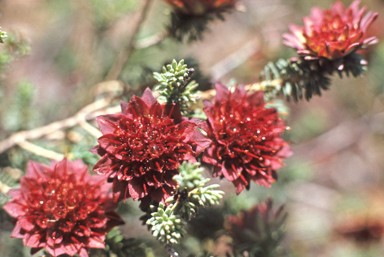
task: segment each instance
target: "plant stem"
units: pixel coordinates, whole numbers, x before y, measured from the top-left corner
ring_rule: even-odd
[[[245,89],[247,90],[256,91],[262,90],[260,91],[267,91],[267,87],[274,87],[282,83],[282,80],[280,79],[274,79],[276,80],[268,81],[263,81],[256,83],[245,85]],[[214,89],[210,89],[212,90],[209,90],[202,92],[199,93],[199,98],[202,99],[207,100],[211,100],[216,94],[216,90]],[[231,90],[234,90],[234,87],[232,87]]]
[[[111,100],[101,99],[86,106],[73,116],[69,118],[59,121],[54,122],[45,126],[25,131],[21,131],[13,134],[6,139],[0,142],[0,153],[1,153],[14,146],[14,145],[22,143],[28,140],[38,139],[47,135],[54,132],[78,125],[80,122],[91,119],[95,118],[98,114],[93,113],[103,108],[107,107]]]
[[[135,25],[133,32],[126,45],[118,55],[113,65],[110,69],[104,80],[108,81],[109,80],[113,80],[117,79],[120,75],[125,65],[129,59],[133,50],[135,47],[135,39],[146,17],[149,10],[150,4],[153,0],[143,0],[144,4],[143,8],[142,8],[138,22]]]
[[[179,255],[175,250],[171,244],[167,244],[165,245],[170,256],[171,257],[179,257]]]
[[[169,36],[169,32],[167,31],[165,31],[148,37],[143,39],[136,42],[135,41],[134,48],[137,49],[143,49],[156,45],[160,43],[166,38]]]
[[[16,145],[20,146],[26,150],[33,149],[37,149],[34,147],[28,147],[26,141],[29,140],[33,140],[41,138],[51,133],[79,125],[88,132],[95,137],[97,137],[101,135],[99,131],[88,123],[87,120],[91,120],[100,115],[116,113],[120,111],[120,105],[118,105],[106,108],[111,103],[111,99],[100,99],[84,107],[73,116],[41,127],[30,130],[17,132],[0,142],[0,154],[3,152]],[[244,87],[248,90],[265,90],[267,84],[269,87],[282,83],[280,79],[269,81],[268,84],[264,81],[259,83],[249,84]],[[216,89],[211,89],[200,93],[199,95],[201,99],[210,100],[216,95]],[[48,153],[45,157],[52,159],[57,159],[59,155]]]

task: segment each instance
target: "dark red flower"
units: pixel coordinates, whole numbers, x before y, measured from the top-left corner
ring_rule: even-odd
[[[284,121],[279,118],[276,109],[272,108],[265,108],[263,92],[259,91],[248,94],[243,87],[236,87],[234,92],[230,92],[226,87],[220,84],[216,84],[216,95],[214,105],[206,101],[204,111],[208,117],[206,129],[209,138],[212,139],[212,145],[204,151],[203,160],[205,162],[214,165],[213,175],[224,177],[235,184],[237,194],[248,188],[251,180],[260,185],[269,187],[276,179],[277,175],[275,170],[283,166],[281,160],[291,155],[291,150],[289,146],[280,136],[285,129]]]
[[[163,201],[176,191],[177,183],[171,178],[179,173],[178,166],[184,161],[196,161],[195,157],[201,153],[211,142],[199,131],[197,126],[194,122],[183,120],[178,104],[168,105],[160,105],[154,97],[148,88],[141,98],[133,96],[129,103],[121,102],[122,113],[99,116],[97,121],[103,136],[98,139],[99,145],[90,150],[102,157],[92,169],[96,173],[107,176],[113,183],[113,190],[116,201],[131,197],[135,200],[139,199],[145,202],[152,199],[158,202]]]
[[[365,39],[365,35],[368,27],[379,14],[370,12],[363,17],[366,8],[358,9],[359,1],[355,1],[346,10],[341,2],[337,2],[328,10],[322,10],[317,7],[312,8],[310,16],[303,19],[304,23],[304,27],[291,24],[289,28],[292,34],[284,34],[284,44],[290,47],[297,49],[297,53],[307,59],[314,59],[322,57],[332,60],[341,58],[369,44],[377,43],[377,39],[373,37]]]
[[[20,179],[21,188],[10,190],[9,193],[13,199],[4,205],[4,209],[13,217],[17,219],[16,225],[10,237],[22,238],[25,246],[32,247],[31,252],[34,253],[44,248],[53,256],[64,254],[72,256],[77,253],[82,257],[88,256],[88,249],[93,248],[105,248],[104,240],[105,234],[115,226],[125,224],[114,210],[116,206],[113,202],[110,187],[102,176],[90,176],[87,166],[79,160],[72,162],[65,159],[49,167],[43,164],[30,161],[25,176]]]
[[[273,202],[271,198],[267,198],[264,202],[259,203],[248,210],[243,210],[239,212],[237,216],[227,216],[224,225],[229,232],[235,242],[235,248],[240,249],[243,251],[254,252],[256,248],[258,252],[262,252],[266,256],[276,256],[275,250],[283,236],[284,231],[280,230],[286,218],[287,214],[284,210],[284,205],[277,208],[273,208]]]
[[[165,0],[172,6],[176,12],[181,13],[184,15],[197,16],[203,15],[214,12],[220,12],[233,7],[238,0]]]

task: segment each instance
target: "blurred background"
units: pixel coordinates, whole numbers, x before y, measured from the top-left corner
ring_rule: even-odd
[[[152,40],[163,33],[169,21],[170,8],[163,1],[157,0],[152,3],[148,14],[136,38],[135,48],[119,77],[125,86],[105,89],[102,84],[116,59],[126,46],[140,15],[142,0],[82,0],[78,1],[0,0],[0,27],[9,34],[11,43],[0,45],[0,141],[21,130],[29,130],[72,116],[83,107],[108,94],[116,96],[116,103],[122,100],[128,101],[133,94],[141,95],[144,88],[156,85],[151,74],[173,59],[185,59],[188,66],[198,70],[193,78],[199,83],[201,90],[210,89],[216,80],[228,84],[244,84],[256,82],[263,67],[270,61],[295,56],[295,51],[282,45],[281,33],[288,32],[287,24],[293,23],[302,25],[302,17],[309,15],[311,7],[316,5],[324,9],[329,8],[334,1],[296,0],[241,0],[245,11],[234,11],[225,15],[225,21],[217,20],[210,23],[202,41],[182,44],[168,37],[151,45]],[[371,25],[368,34],[379,38],[380,42],[363,53],[370,64],[364,77],[339,79],[333,76],[331,89],[324,92],[322,97],[315,96],[308,102],[304,100],[297,103],[284,101],[288,114],[287,123],[291,128],[284,137],[292,143],[294,155],[285,161],[286,167],[278,171],[279,179],[270,189],[252,184],[250,190],[236,196],[233,184],[215,179],[226,193],[223,205],[215,209],[202,211],[201,216],[191,224],[190,234],[179,247],[181,252],[198,253],[205,249],[212,249],[214,234],[223,227],[225,216],[247,209],[271,196],[276,206],[284,203],[288,216],[285,227],[286,235],[281,245],[283,256],[322,256],[353,257],[384,256],[384,74],[382,70],[384,65],[384,16],[384,0],[362,0],[360,5],[379,13],[379,18]],[[32,141],[38,146],[63,154],[70,153],[69,158],[82,158],[86,163],[94,164],[98,158],[87,151],[96,143],[95,138],[80,127],[70,127]],[[49,160],[14,145],[0,154],[1,207],[7,200],[5,187],[17,186],[18,179],[24,174],[27,161],[32,160],[49,163]],[[140,215],[137,202],[128,201],[119,208],[127,224],[121,229],[124,236],[140,238],[154,256],[166,256],[164,249],[137,220]],[[1,208],[0,215],[0,255],[4,257],[29,256],[29,249],[22,248],[22,239],[9,239],[13,226],[10,218]],[[347,7],[352,1],[342,1]],[[208,221],[215,218],[216,223]]]

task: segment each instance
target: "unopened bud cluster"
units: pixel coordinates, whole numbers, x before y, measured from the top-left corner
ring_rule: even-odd
[[[160,99],[168,102],[169,103],[173,103],[180,102],[182,108],[187,102],[194,102],[197,97],[196,93],[192,92],[197,88],[198,84],[193,81],[189,82],[190,79],[195,69],[188,69],[186,64],[184,64],[184,60],[181,60],[178,64],[176,60],[173,60],[172,63],[165,66],[163,66],[163,73],[154,72],[154,77],[160,84],[155,88],[160,94]]]
[[[150,207],[153,209],[152,216],[146,223],[146,224],[151,226],[152,234],[160,241],[166,244],[175,244],[180,242],[180,239],[185,232],[183,228],[185,224],[178,215],[174,215],[169,205],[166,209],[164,204],[160,203],[156,212],[156,207],[152,206]]]
[[[185,190],[190,191],[199,186],[206,184],[207,181],[204,178],[202,174],[203,170],[200,166],[200,163],[183,162],[179,167],[180,174],[174,176],[173,179],[177,182],[179,186],[179,190]]]

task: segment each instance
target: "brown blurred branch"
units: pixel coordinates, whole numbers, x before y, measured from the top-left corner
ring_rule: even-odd
[[[5,184],[0,181],[0,192],[4,193],[2,194],[7,194],[7,193],[11,188],[12,190],[12,188]]]
[[[95,112],[109,105],[110,101],[109,99],[100,99],[86,106],[73,116],[69,118],[59,121],[54,122],[45,126],[30,130],[26,131],[21,131],[16,133],[12,135],[8,138],[0,142],[0,153],[1,153],[16,145],[23,145],[24,141],[38,139],[54,132],[58,131],[75,126],[88,120],[95,118],[94,112]]]
[[[281,85],[282,81],[281,79],[274,79],[276,80],[268,81],[264,81],[257,83],[245,85],[245,89],[251,91],[259,91],[259,90],[263,91],[267,91],[277,86],[277,85]],[[211,89],[203,92],[200,92],[199,97],[200,95],[200,99],[207,100],[213,99],[216,93],[216,91],[215,89]],[[234,87],[232,87],[231,90],[234,90]]]
[[[374,114],[367,114],[357,119],[341,123],[332,128],[320,135],[308,141],[296,146],[294,150],[296,155],[303,159],[311,159],[320,162],[356,145],[368,135],[376,133],[380,134],[384,133],[384,112],[380,113]]]
[[[165,31],[148,37],[137,41],[134,45],[134,48],[137,49],[143,49],[156,45],[160,43],[166,38],[169,36],[169,31]]]
[[[64,154],[58,153],[55,152],[36,145],[27,141],[22,141],[17,143],[20,147],[36,155],[41,156],[46,158],[55,160],[59,161],[63,159],[65,156]]]
[[[30,140],[35,140],[43,137],[55,132],[79,125],[81,127],[97,139],[101,134],[99,130],[88,123],[87,121],[91,120],[100,115],[115,113],[119,112],[120,106],[118,105],[106,108],[110,104],[111,100],[110,98],[105,98],[96,101],[82,108],[81,110],[71,117],[67,118],[63,120],[54,122],[45,126],[26,131],[17,132],[6,139],[0,142],[0,153],[1,153],[16,145],[18,145],[24,149],[29,151],[37,155],[43,156],[50,159],[62,159],[64,155],[47,150],[28,142]],[[265,90],[281,83],[281,80],[273,80],[268,83],[263,81],[263,82],[251,84],[244,86],[248,90]],[[215,89],[205,91],[200,93],[200,98],[208,100],[212,99],[216,93]]]
[[[128,41],[126,45],[118,55],[116,60],[111,68],[105,78],[105,80],[113,80],[117,79],[124,67],[129,58],[130,57],[135,45],[135,39],[146,17],[149,10],[150,5],[153,0],[143,0],[144,3],[140,15],[139,19],[136,23],[131,36]]]

